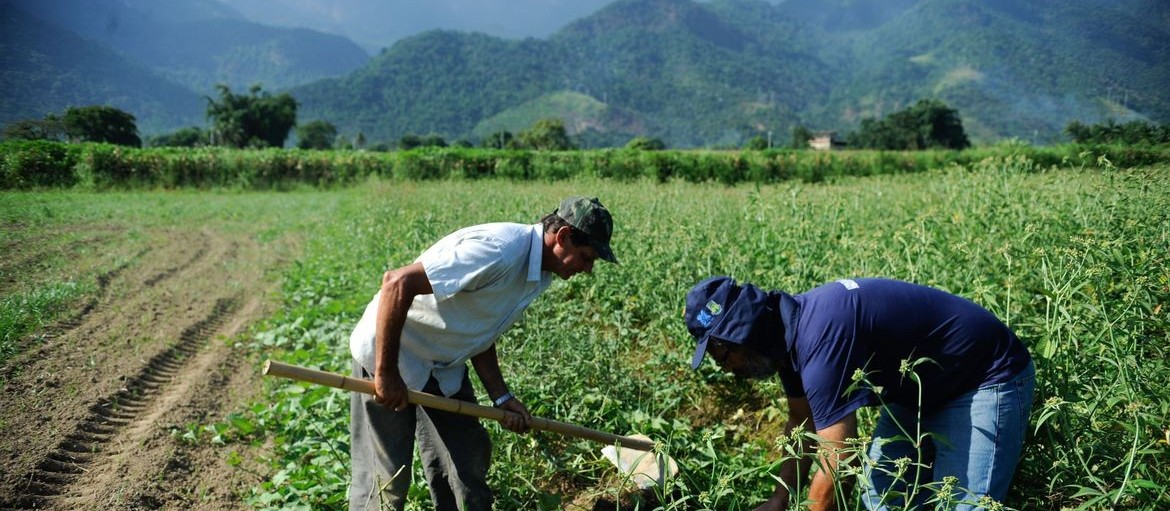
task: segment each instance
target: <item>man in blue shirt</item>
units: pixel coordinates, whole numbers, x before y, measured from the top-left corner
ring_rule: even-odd
[[[801,426],[814,430],[823,439],[818,452],[822,469],[815,472],[808,488],[812,509],[835,509],[836,474],[845,439],[858,437],[855,411],[862,406],[882,407],[867,456],[865,505],[870,509],[884,509],[925,503],[930,498],[950,499],[957,510],[977,508],[984,499],[1004,500],[1021,451],[1032,400],[1035,372],[1028,351],[1016,335],[990,312],[967,299],[929,287],[888,279],[864,278],[839,280],[798,295],[769,291],[725,277],[711,277],[694,286],[687,295],[685,317],[688,329],[698,342],[691,366],[697,368],[707,352],[724,369],[746,378],[765,378],[778,373],[788,398],[789,412],[786,434]],[[791,495],[806,482],[812,459],[785,461],[773,496],[757,509],[787,509]],[[939,494],[946,481],[953,490]]]

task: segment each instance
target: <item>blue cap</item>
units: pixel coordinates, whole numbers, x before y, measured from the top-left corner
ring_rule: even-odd
[[[704,280],[694,286],[687,294],[684,315],[688,331],[697,341],[697,347],[692,359],[692,369],[696,368],[700,365],[707,349],[709,339],[713,337],[727,343],[745,344],[759,315],[759,304],[766,302],[767,294],[758,288],[748,284],[739,287],[731,277],[715,276]]]

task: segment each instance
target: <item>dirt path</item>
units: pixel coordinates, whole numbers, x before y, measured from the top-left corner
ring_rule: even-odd
[[[258,361],[242,349],[234,348],[230,340],[267,313],[274,283],[267,271],[275,266],[273,254],[245,236],[204,230],[172,230],[128,236],[120,232],[99,232],[68,247],[80,268],[100,258],[117,264],[104,264],[95,296],[58,323],[34,335],[33,347],[0,367],[5,383],[0,396],[0,509],[244,509],[242,494],[259,480],[244,468],[227,465],[231,448],[195,446],[181,440],[172,431],[184,432],[189,424],[219,420],[249,401],[259,387]],[[34,254],[21,264],[34,265]]]

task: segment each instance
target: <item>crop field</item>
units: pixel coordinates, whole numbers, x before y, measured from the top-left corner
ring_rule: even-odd
[[[1024,456],[1006,506],[1022,509],[1166,509],[1170,503],[1170,168],[1044,168],[1023,157],[1003,157],[921,173],[766,185],[576,179],[523,183],[500,179],[420,181],[372,179],[338,191],[249,192],[5,193],[0,209],[5,226],[22,225],[21,239],[34,240],[28,229],[65,233],[68,225],[96,222],[232,232],[275,258],[266,265],[273,287],[261,294],[272,306],[246,329],[229,333],[227,341],[259,391],[230,407],[168,424],[166,440],[189,450],[210,449],[221,459],[223,476],[247,483],[232,496],[240,506],[268,509],[345,509],[348,480],[348,397],[343,391],[259,377],[259,362],[266,358],[331,371],[348,372],[348,334],[379,285],[382,271],[408,263],[438,238],[464,225],[495,221],[535,222],[567,195],[597,196],[612,210],[616,223],[613,247],[621,265],[596,264],[593,274],[556,282],[498,342],[503,373],[513,391],[535,415],[620,434],[643,433],[680,464],[680,474],[658,490],[636,492],[599,453],[601,445],[548,433],[517,435],[489,423],[495,447],[490,479],[500,509],[752,509],[772,492],[777,465],[791,446],[781,433],[787,407],[778,381],[741,383],[707,362],[696,372],[688,367],[693,346],[680,317],[686,289],[708,275],[723,274],[764,287],[799,292],[842,277],[885,276],[936,286],[980,302],[1014,328],[1037,360],[1037,392]],[[73,281],[61,303],[96,293],[92,279],[60,277],[5,289],[4,317],[21,318],[13,297],[49,296],[34,303],[45,314],[58,314],[52,292]],[[408,509],[430,508],[421,468],[416,466]],[[117,261],[86,258],[97,274]],[[861,415],[863,435],[875,416]]]

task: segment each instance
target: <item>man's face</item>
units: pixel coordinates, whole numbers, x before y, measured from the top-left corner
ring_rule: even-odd
[[[576,245],[571,241],[570,228],[564,227],[556,234],[556,242],[553,248],[553,254],[552,267],[546,269],[566,280],[580,272],[591,273],[595,262],[599,256],[594,248],[586,244]]]
[[[732,373],[739,378],[750,379],[765,379],[777,373],[770,359],[751,348],[738,344],[725,342],[715,339],[710,339],[707,354],[724,370]]]

